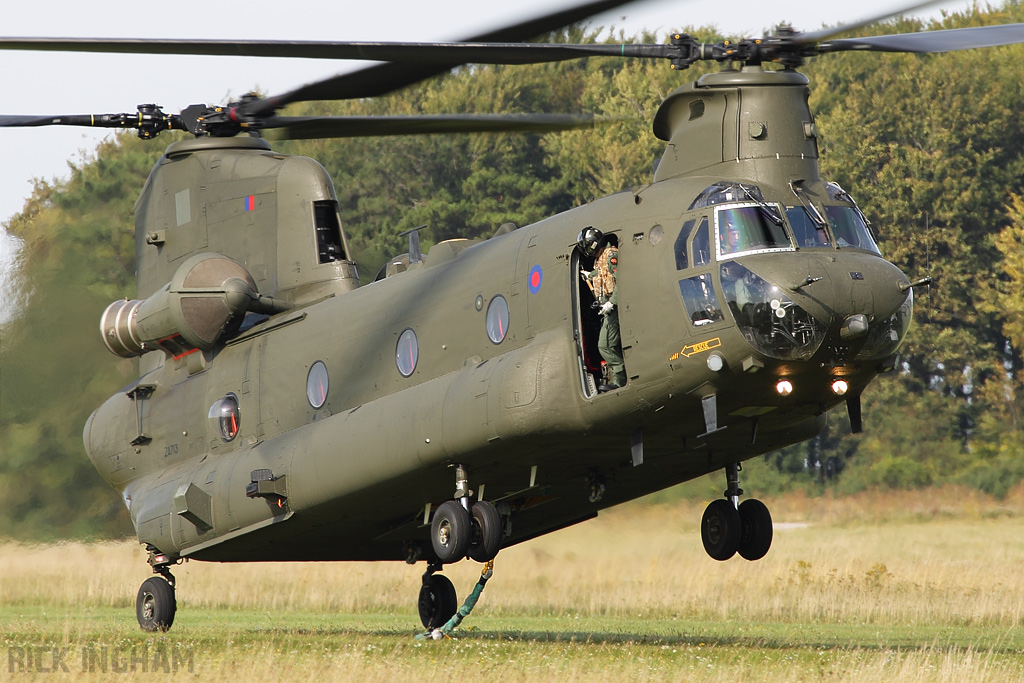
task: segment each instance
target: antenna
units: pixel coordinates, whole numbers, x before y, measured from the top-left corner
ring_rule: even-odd
[[[401,233],[398,236],[409,236],[409,264],[422,262],[422,255],[420,243],[419,231],[427,227],[427,224],[425,224]]]

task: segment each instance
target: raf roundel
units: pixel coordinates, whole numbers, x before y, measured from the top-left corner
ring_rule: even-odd
[[[540,290],[543,279],[543,271],[539,265],[535,265],[530,269],[528,280],[528,286],[530,294],[537,294]]]

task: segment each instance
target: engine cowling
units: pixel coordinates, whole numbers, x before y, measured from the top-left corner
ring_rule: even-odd
[[[244,267],[231,259],[219,254],[206,253],[191,257],[178,267],[170,283],[145,300],[118,300],[109,305],[101,317],[100,328],[104,343],[111,352],[122,357],[136,357],[159,347],[175,357],[193,349],[211,350],[220,339],[237,331],[246,311],[256,309],[261,299],[254,280]]]

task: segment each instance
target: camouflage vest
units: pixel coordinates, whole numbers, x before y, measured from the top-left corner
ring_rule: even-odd
[[[611,245],[606,245],[598,254],[595,260],[595,275],[593,279],[595,287],[595,294],[602,303],[610,297],[615,287],[615,273],[617,265],[617,248]]]

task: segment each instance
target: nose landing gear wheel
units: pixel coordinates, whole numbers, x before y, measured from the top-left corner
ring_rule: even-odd
[[[737,510],[730,501],[723,499],[717,499],[708,505],[703,515],[701,525],[701,538],[706,551],[714,560],[725,561],[732,557],[738,550],[741,536],[741,520]]]
[[[748,499],[739,505],[738,512],[741,525],[741,530],[738,551],[743,558],[752,561],[760,559],[767,553],[771,545],[773,537],[773,524],[769,510],[761,501],[754,499]]]
[[[450,563],[460,561],[465,557],[469,546],[471,534],[471,524],[468,512],[457,501],[449,500],[440,505],[434,515],[431,525],[431,540],[434,551],[441,563]]]
[[[492,503],[485,501],[478,501],[472,505],[471,514],[472,532],[468,552],[469,557],[478,562],[485,563],[495,558],[501,547],[503,532],[501,518],[496,508]]]
[[[425,578],[419,594],[418,607],[422,625],[429,630],[439,628],[449,621],[458,608],[455,587],[445,575],[433,574]]]
[[[176,610],[176,600],[173,587],[165,580],[159,577],[151,577],[144,582],[138,592],[136,604],[137,620],[142,629],[147,632],[168,631],[173,623]]]

